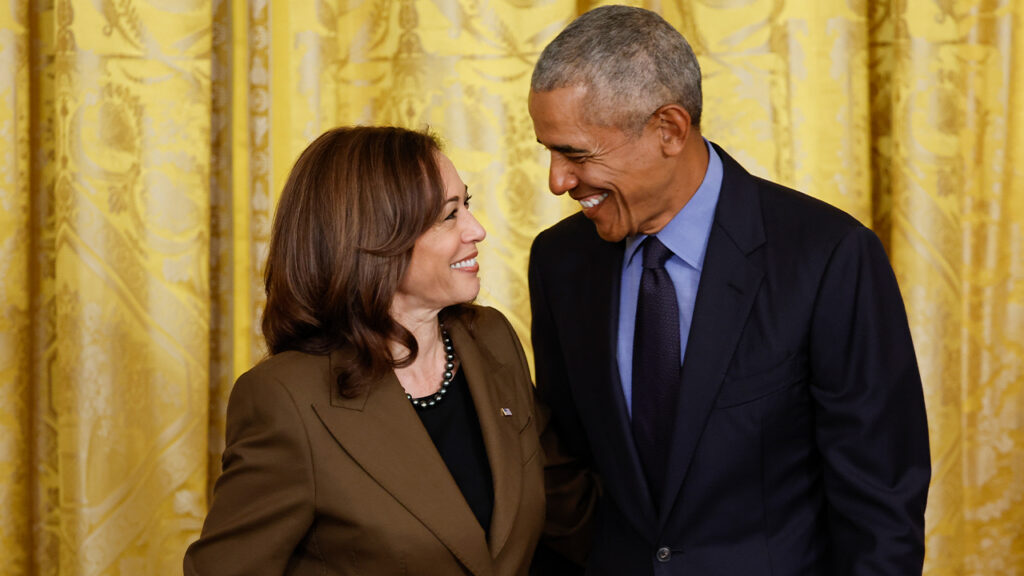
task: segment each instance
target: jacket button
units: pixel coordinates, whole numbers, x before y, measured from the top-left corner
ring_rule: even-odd
[[[658,561],[663,563],[669,561],[671,557],[671,550],[667,547],[660,547],[656,553],[656,557]]]

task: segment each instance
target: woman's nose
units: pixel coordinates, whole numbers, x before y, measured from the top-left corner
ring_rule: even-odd
[[[474,243],[482,241],[486,236],[486,231],[473,214],[473,213],[467,210],[468,220],[466,227],[463,234],[463,240],[466,242],[472,242]]]

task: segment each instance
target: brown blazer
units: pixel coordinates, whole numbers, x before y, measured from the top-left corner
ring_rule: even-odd
[[[186,552],[183,571],[188,576],[271,575],[526,575],[544,520],[543,458],[540,452],[531,381],[523,350],[508,321],[494,309],[477,307],[472,330],[462,321],[450,321],[448,328],[477,411],[494,483],[494,507],[488,540],[392,372],[354,399],[338,395],[334,367],[342,351],[326,357],[287,351],[269,358],[239,378],[229,399],[223,473],[215,487],[212,505],[199,538]]]

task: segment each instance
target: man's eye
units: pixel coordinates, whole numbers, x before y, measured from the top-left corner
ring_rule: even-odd
[[[582,164],[586,162],[588,158],[585,156],[567,156],[567,159],[571,162],[575,163],[576,164]]]

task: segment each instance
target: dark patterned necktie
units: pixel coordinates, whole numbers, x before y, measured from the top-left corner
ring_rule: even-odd
[[[673,429],[680,373],[679,311],[674,286],[664,266],[673,253],[655,237],[650,235],[645,241],[643,248],[643,269],[640,285],[634,338],[632,384],[632,427],[637,448],[656,506],[660,500],[665,479],[669,446]]]

